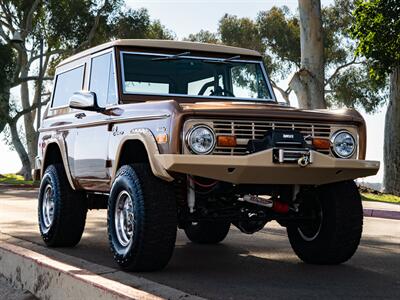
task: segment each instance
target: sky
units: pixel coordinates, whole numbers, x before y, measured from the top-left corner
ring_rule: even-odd
[[[128,0],[126,3],[128,7],[135,9],[142,8],[147,8],[152,19],[159,19],[163,25],[174,32],[178,39],[182,39],[193,33],[203,30],[208,30],[216,33],[218,26],[218,22],[225,13],[242,17],[255,18],[260,10],[269,10],[273,6],[278,6],[287,5],[292,12],[297,10],[298,0],[281,1],[267,0],[250,0],[246,1],[242,0],[177,0],[173,1],[163,0]],[[367,148],[367,159],[382,161],[383,153],[384,115],[387,107],[382,107],[379,112],[373,115],[365,114],[361,109],[360,111],[366,120],[368,129]],[[16,172],[20,169],[21,165],[17,154],[9,149],[4,143],[2,134],[0,137],[0,174]],[[368,182],[381,182],[383,175],[383,165],[376,177],[375,175],[364,179]],[[333,3],[333,0],[321,0],[322,6],[327,6]],[[293,94],[290,102],[294,104],[297,102]],[[285,86],[288,80],[286,80],[280,83]]]

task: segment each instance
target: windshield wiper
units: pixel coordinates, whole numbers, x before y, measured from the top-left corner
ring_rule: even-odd
[[[240,55],[237,55],[235,56],[221,60],[221,61],[226,62],[238,59],[240,59]]]
[[[223,64],[228,64],[233,60],[239,59],[240,57],[240,55],[236,55],[238,56],[229,57],[231,58],[221,59],[209,59],[203,60],[204,63],[208,63]]]
[[[169,60],[173,60],[180,59],[182,55],[183,56],[190,55],[190,52],[185,52],[181,53],[175,55],[162,57],[152,59],[152,61],[158,61]]]

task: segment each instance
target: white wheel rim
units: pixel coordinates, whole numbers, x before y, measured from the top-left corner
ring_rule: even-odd
[[[118,195],[115,206],[115,216],[114,214],[116,236],[121,246],[126,247],[131,243],[133,235],[135,218],[134,219],[133,204],[132,199],[127,191],[122,191]]]
[[[48,231],[52,224],[54,219],[54,202],[52,186],[49,184],[45,186],[44,193],[42,204],[42,214],[43,224],[46,232],[47,231]]]

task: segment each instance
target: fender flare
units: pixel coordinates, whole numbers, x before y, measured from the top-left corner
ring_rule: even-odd
[[[174,179],[166,170],[162,164],[157,157],[160,153],[155,139],[152,133],[149,129],[132,129],[130,133],[122,138],[118,146],[116,153],[116,158],[112,168],[111,175],[111,182],[113,182],[115,178],[121,155],[122,148],[127,141],[135,140],[141,142],[145,148],[147,153],[148,158],[153,174],[163,180],[170,182],[174,180]]]
[[[49,146],[56,144],[61,154],[62,161],[66,174],[68,181],[70,185],[73,190],[77,190],[76,189],[70,170],[66,153],[66,149],[64,140],[60,140],[60,139],[56,137],[52,137],[46,140],[46,146],[44,150],[43,161],[41,165],[41,177],[42,179],[45,171],[44,168],[48,151],[47,151]]]

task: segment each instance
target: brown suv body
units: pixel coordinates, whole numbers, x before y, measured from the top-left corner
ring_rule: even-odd
[[[257,183],[290,183],[317,184],[356,178],[375,174],[379,166],[378,162],[359,162],[365,158],[366,146],[366,132],[364,119],[355,111],[348,109],[339,111],[323,110],[310,111],[297,109],[273,103],[242,102],[210,97],[204,98],[196,97],[144,95],[126,95],[122,93],[120,62],[120,52],[124,51],[145,53],[176,54],[186,50],[191,50],[191,55],[210,57],[227,58],[233,54],[242,55],[241,59],[261,60],[259,54],[253,51],[229,47],[165,41],[130,41],[125,40],[110,43],[84,52],[63,62],[57,69],[56,75],[80,65],[84,65],[84,76],[82,90],[89,90],[91,58],[112,51],[116,64],[116,82],[118,93],[116,103],[108,105],[104,112],[86,111],[70,108],[67,99],[62,107],[48,107],[44,115],[40,132],[39,155],[37,159],[37,168],[43,174],[46,163],[46,154],[48,149],[56,145],[60,150],[70,183],[73,188],[105,192],[109,190],[119,164],[118,162],[124,143],[128,140],[140,140],[146,147],[155,175],[168,180],[173,180],[173,175],[167,171],[188,171],[190,166],[183,167],[181,162],[170,156],[162,157],[157,154],[188,154],[182,134],[183,124],[189,120],[224,120],[269,121],[290,124],[303,123],[309,125],[327,124],[331,127],[329,139],[336,129],[345,128],[354,130],[358,136],[358,150],[353,160],[347,160],[345,165],[334,166],[335,161],[342,161],[339,159],[329,158],[322,172],[329,172],[329,166],[333,166],[334,174],[341,170],[337,175],[329,174],[329,178],[322,179],[316,163],[307,167],[315,173],[315,179],[296,182],[299,174],[291,175],[288,171],[270,181],[260,178]],[[156,136],[163,133],[167,134],[167,142],[156,143]],[[193,169],[193,175],[210,175],[197,170]],[[235,157],[228,157],[226,165],[231,159],[233,166]],[[229,181],[229,176],[215,179],[224,179]],[[215,158],[208,156],[200,160]],[[297,170],[299,166],[289,166]],[[305,168],[300,171],[309,173]],[[286,172],[286,166],[279,166],[283,168]]]
[[[254,194],[248,189],[255,186],[268,186],[272,196],[283,187],[295,191],[293,200],[301,186],[315,186],[344,181],[375,174],[379,168],[379,162],[365,160],[366,148],[366,125],[360,114],[353,109],[329,110],[304,110],[286,106],[277,102],[263,65],[261,55],[255,51],[225,46],[173,41],[129,40],[119,40],[84,51],[65,60],[57,68],[52,100],[44,114],[39,137],[39,149],[34,171],[35,177],[43,177],[48,167],[57,163],[63,166],[70,188],[75,191],[83,191],[89,195],[97,193],[109,194],[115,182],[119,170],[122,166],[137,163],[148,163],[154,176],[176,185],[184,197],[178,206],[191,200],[191,186],[196,178],[208,182],[227,184],[236,189],[241,186],[246,187],[239,198],[248,201],[244,194]],[[135,70],[124,70],[124,55],[145,56],[153,55],[155,59],[149,59],[148,63],[165,60],[177,61],[182,58],[193,58],[213,64],[223,64],[247,62],[260,66],[268,99],[233,98],[233,93],[220,88],[214,81],[214,90],[206,97],[203,92],[210,86],[204,85],[198,95],[188,95],[184,93],[126,92],[124,77],[127,71],[135,75]],[[282,132],[292,138],[291,131],[302,134],[307,149],[279,149],[271,147],[252,152],[248,150],[251,142],[261,141],[268,131]],[[208,127],[215,134],[214,147],[205,155],[197,155],[192,151],[188,136],[191,131],[199,125]],[[343,130],[354,138],[354,151],[346,159],[338,157],[335,152],[333,138]],[[154,83],[144,76],[145,85],[139,80],[132,83],[133,88],[140,86],[144,91]],[[193,213],[195,204],[191,203],[190,213],[179,207],[178,214],[186,217]],[[234,223],[243,231],[254,232],[249,222],[246,226]],[[198,79],[194,70],[184,75],[194,82]],[[220,144],[220,137],[229,139],[233,144]],[[319,149],[313,141],[322,141],[326,146]],[[94,95],[92,85],[101,91]],[[224,91],[218,96],[215,92],[218,88]],[[164,88],[161,79],[158,88]],[[96,103],[105,98],[102,105]],[[101,92],[107,84],[106,93]],[[79,87],[72,91],[70,86]],[[182,220],[181,228],[186,228]]]

